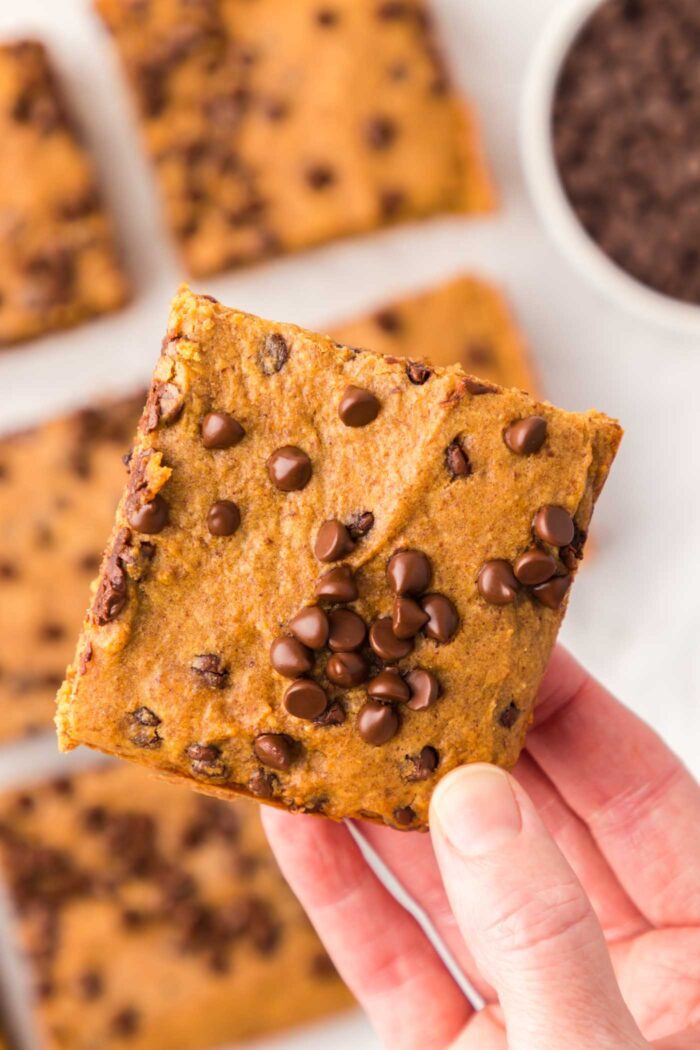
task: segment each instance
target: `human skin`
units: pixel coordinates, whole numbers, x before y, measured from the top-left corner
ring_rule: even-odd
[[[364,1007],[384,1044],[391,1050],[628,1050],[689,1050],[700,1047],[700,786],[658,736],[600,685],[561,648],[556,649],[542,686],[533,729],[513,776],[483,763],[454,770],[440,782],[432,799],[430,836],[363,824],[363,834],[422,907],[488,1005],[475,1013],[414,921],[387,892],[364,861],[346,826],[265,808],[265,827],[282,869],[306,909],[346,982]]]

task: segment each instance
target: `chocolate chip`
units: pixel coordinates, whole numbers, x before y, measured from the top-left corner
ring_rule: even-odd
[[[207,515],[207,528],[212,535],[221,537],[233,535],[240,526],[241,518],[239,509],[234,502],[227,500],[220,500],[211,505]]]
[[[337,700],[330,703],[326,709],[318,716],[314,720],[314,725],[325,726],[335,726],[344,724],[347,717],[346,712],[342,704]],[[322,812],[323,807],[312,808],[308,806],[307,811],[312,812]]]
[[[337,11],[329,8],[322,8],[316,12],[315,19],[318,25],[327,28],[337,25],[339,21],[339,15]]]
[[[138,1011],[132,1007],[125,1007],[114,1015],[111,1020],[110,1025],[112,1031],[116,1036],[123,1037],[128,1037],[133,1035],[138,1031],[141,1019]]]
[[[331,655],[327,662],[325,669],[326,676],[330,682],[344,689],[349,689],[362,684],[366,681],[369,675],[369,666],[367,660],[359,653],[350,651],[348,652],[339,652]]]
[[[228,688],[229,680],[229,671],[220,655],[210,653],[195,655],[189,668],[196,674],[210,687],[220,689]]]
[[[406,681],[410,690],[410,697],[407,706],[414,711],[423,711],[433,706],[440,694],[440,686],[437,678],[433,673],[422,668],[413,668],[406,677]]]
[[[445,465],[448,472],[453,480],[462,477],[468,477],[472,472],[471,465],[467,454],[463,448],[459,438],[455,438],[447,447],[445,451]]]
[[[374,516],[371,512],[365,511],[357,514],[352,517],[347,524],[348,531],[352,539],[356,542],[366,535],[372,528],[374,524]]]
[[[575,532],[575,525],[572,517],[564,508],[554,505],[548,505],[540,508],[533,519],[533,529],[537,537],[544,542],[557,547],[566,546],[572,542]]]
[[[347,527],[341,522],[336,519],[331,519],[324,522],[319,529],[314,546],[314,553],[317,559],[324,562],[334,562],[342,559],[354,550],[355,545]]]
[[[415,6],[405,0],[385,0],[377,5],[376,12],[377,19],[385,20],[403,19],[416,11]]]
[[[490,367],[494,364],[495,358],[494,348],[492,344],[481,341],[473,341],[468,343],[464,348],[464,360],[476,366]]]
[[[423,629],[426,636],[441,643],[451,642],[459,626],[459,618],[456,608],[450,599],[440,593],[433,593],[424,596],[420,602],[422,608],[428,614],[429,618]]]
[[[335,182],[335,174],[332,168],[326,165],[320,164],[316,164],[307,169],[306,176],[307,181],[310,187],[315,190],[322,190],[327,188]]]
[[[345,389],[338,408],[338,413],[342,422],[347,426],[355,428],[364,427],[376,419],[380,409],[380,403],[376,396],[366,389],[349,384]]]
[[[19,578],[19,572],[16,565],[8,561],[0,561],[0,580],[13,580]]]
[[[275,787],[278,782],[278,779],[275,774],[271,774],[262,770],[256,770],[251,776],[248,785],[250,791],[255,797],[268,799],[273,797],[275,792]]]
[[[428,557],[421,551],[410,549],[396,551],[389,560],[387,567],[387,579],[394,593],[398,595],[418,595],[425,591],[430,584],[432,576],[432,568]]]
[[[145,503],[138,507],[132,508],[128,515],[129,524],[139,532],[147,534],[157,534],[169,523],[169,508],[167,502],[159,494],[151,501]]]
[[[400,213],[406,201],[406,194],[401,190],[397,188],[389,188],[381,191],[379,197],[379,206],[383,218],[388,221],[396,219]]]
[[[288,626],[295,638],[305,646],[314,650],[323,648],[328,640],[329,628],[329,621],[325,611],[317,606],[307,606],[300,610],[289,622]]]
[[[557,562],[553,556],[537,548],[533,548],[520,555],[513,564],[514,575],[521,584],[528,585],[542,584],[553,576],[557,568]]]
[[[359,592],[353,573],[349,566],[342,565],[325,572],[317,581],[315,587],[315,597],[320,598],[325,598],[335,602],[348,603],[356,600]]]
[[[158,715],[146,706],[141,706],[130,713],[130,724],[128,730],[128,737],[131,743],[140,748],[153,750],[161,747],[162,739],[157,728],[162,723]]]
[[[308,483],[312,474],[312,466],[308,455],[300,449],[294,446],[282,446],[272,453],[267,462],[267,469],[270,479],[277,489],[284,492],[289,492],[303,489]]]
[[[65,627],[61,624],[51,622],[47,622],[40,625],[38,629],[39,638],[43,641],[48,642],[57,641],[63,638],[66,633]]]
[[[393,813],[394,820],[401,826],[408,826],[415,820],[416,815],[413,809],[409,806],[396,808]]]
[[[280,636],[273,641],[270,650],[270,660],[273,667],[279,674],[289,678],[295,678],[312,670],[314,662],[312,652],[295,638]]]
[[[131,713],[131,717],[139,724],[143,726],[157,726],[161,724],[161,720],[159,716],[149,708],[145,706],[142,706]]]
[[[104,990],[104,982],[100,973],[97,970],[91,969],[85,971],[78,976],[78,987],[82,998],[89,1001],[95,1000],[101,996]]]
[[[530,455],[540,450],[547,436],[547,420],[543,417],[534,415],[519,420],[511,424],[504,432],[504,439],[506,444],[511,451],[519,455]]]
[[[254,751],[258,759],[265,765],[285,772],[290,769],[297,755],[298,745],[292,738],[285,734],[265,733],[257,737],[254,743]]]
[[[289,105],[284,101],[280,99],[269,99],[263,105],[263,112],[268,119],[275,122],[285,119],[289,113]]]
[[[388,669],[380,672],[368,684],[367,689],[368,695],[374,699],[388,701],[407,702],[411,695],[409,687],[397,670]]]
[[[488,603],[496,605],[505,605],[514,601],[519,589],[519,585],[509,562],[503,559],[496,559],[487,562],[482,566],[477,579],[477,586],[480,594]]]
[[[409,756],[410,761],[413,763],[413,769],[406,775],[405,779],[410,782],[422,781],[428,779],[434,773],[438,766],[439,762],[439,755],[436,749],[431,746],[425,746],[418,755]]]
[[[369,637],[370,646],[382,662],[395,662],[409,655],[413,650],[414,644],[412,639],[399,639],[393,634],[392,621],[390,617],[385,617],[377,620],[370,626]]]
[[[328,615],[329,627],[328,645],[332,652],[349,652],[359,649],[364,642],[367,629],[365,623],[358,614],[351,610],[341,609],[332,609]]]
[[[294,717],[310,721],[318,717],[327,708],[328,698],[322,687],[312,680],[299,678],[286,689],[283,699],[283,703],[287,712]]]
[[[180,415],[184,406],[184,397],[180,389],[172,383],[155,382],[150,389],[142,417],[141,428],[146,434],[154,430],[162,423],[169,424],[175,422]]]
[[[230,414],[225,412],[210,412],[203,418],[201,426],[201,436],[203,446],[208,449],[227,449],[238,445],[245,435],[244,427]]]
[[[374,746],[381,746],[394,737],[399,730],[399,719],[397,713],[392,707],[370,699],[360,710],[357,717],[357,726],[359,734],[365,742]]]
[[[262,349],[258,352],[258,363],[263,375],[270,376],[280,372],[289,358],[289,347],[283,336],[278,333],[271,333],[266,336]]]
[[[520,716],[520,709],[512,700],[508,706],[499,713],[498,720],[499,724],[504,728],[509,729],[513,727]]]
[[[398,130],[396,124],[391,118],[384,116],[376,116],[369,120],[365,127],[365,138],[367,143],[372,149],[379,150],[383,150],[389,147],[394,141],[397,135]]]
[[[388,334],[397,334],[402,330],[403,326],[402,320],[396,310],[390,308],[386,308],[376,312],[373,319],[376,325],[384,332]]]
[[[414,361],[409,361],[406,366],[406,373],[410,382],[415,385],[422,385],[427,382],[430,377],[434,374],[432,369],[423,363]]]
[[[532,592],[534,596],[540,603],[553,610],[559,609],[563,602],[571,585],[573,577],[569,575],[556,576],[546,582],[534,587]]]
[[[494,385],[467,375],[462,381],[465,388],[468,392],[474,396],[497,393],[499,388]]]
[[[221,751],[217,745],[195,743],[188,746],[185,752],[191,763],[193,772],[209,777],[216,778],[226,776],[229,769],[221,759]]]
[[[428,620],[428,615],[413,599],[397,596],[394,601],[392,617],[392,626],[393,632],[397,638],[406,639],[415,637]]]

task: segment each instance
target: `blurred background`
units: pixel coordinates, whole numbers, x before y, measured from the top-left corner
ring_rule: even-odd
[[[695,772],[700,774],[700,611],[698,397],[700,386],[700,310],[679,328],[634,315],[610,282],[609,295],[584,278],[555,245],[526,185],[521,145],[521,113],[528,69],[552,14],[594,6],[571,0],[432,0],[436,32],[455,86],[473,105],[496,198],[495,211],[437,216],[327,243],[302,252],[190,280],[194,288],[251,312],[345,335],[390,351],[395,336],[399,352],[432,355],[402,330],[406,317],[420,330],[420,313],[435,320],[418,333],[425,344],[438,332],[437,359],[462,356],[469,369],[532,388],[557,405],[572,410],[594,407],[620,419],[627,433],[595,517],[591,548],[576,586],[562,633],[564,642],[633,709],[655,726]],[[171,295],[187,275],[164,221],[158,185],[145,152],[116,41],[109,37],[88,0],[0,0],[0,38],[43,41],[97,170],[107,213],[111,214],[133,295],[121,308],[71,328],[0,348],[0,459],[20,465],[24,480],[0,482],[0,647],[0,730],[1,842],[11,843],[3,933],[3,981],[20,1045],[77,1050],[140,1045],[155,1050],[209,1050],[187,1018],[172,1042],[137,1041],[139,1022],[132,1020],[104,1023],[100,995],[87,1007],[62,988],[60,1008],[35,990],[39,965],[35,913],[24,908],[22,923],[29,964],[18,964],[9,913],[47,858],[16,851],[19,836],[66,850],[83,828],[70,799],[23,831],[17,813],[34,811],[23,785],[94,765],[94,756],[59,756],[47,720],[44,694],[52,689],[51,610],[38,625],[37,593],[52,593],[59,604],[66,588],[88,587],[95,550],[69,547],[86,561],[79,585],[65,558],[50,580],[40,582],[49,554],[33,554],[28,538],[50,514],[44,494],[61,495],[52,454],[82,442],[111,444],[109,464],[128,448],[133,406],[127,406],[113,436],[102,420],[58,425],[26,444],[2,438],[111,398],[132,395],[147,383],[158,352]],[[362,1017],[352,1012],[252,1044],[260,1048],[344,1048],[376,1045]],[[234,984],[249,953],[258,967],[254,933],[230,975],[229,1001],[246,1013],[256,984]],[[4,130],[0,144],[0,180],[50,181],[47,170],[13,171],[16,156]],[[464,274],[479,279],[416,306],[404,300]],[[70,1013],[90,1009],[91,1043],[70,1028]],[[119,491],[118,474],[111,473],[108,487],[80,490],[90,516],[92,493]],[[205,1016],[211,989],[198,976],[196,1014]],[[120,928],[113,941],[107,935],[89,950],[103,956],[126,936]],[[33,560],[24,584],[10,564],[10,554]],[[124,786],[117,784],[103,805],[125,807]],[[82,952],[80,923],[68,937],[74,960]],[[150,0],[119,0],[102,8],[147,7]],[[159,827],[167,807],[155,799],[148,812]],[[167,935],[161,942],[144,942],[143,952],[167,953]],[[13,658],[20,650],[27,674],[21,688]],[[278,901],[284,890],[263,884],[254,890]],[[638,21],[644,3],[628,6],[628,21]],[[2,280],[12,283],[11,262],[0,262]],[[176,971],[165,968],[161,979],[177,987]],[[29,628],[44,630],[43,642],[23,636]],[[85,806],[90,781],[76,791]],[[94,509],[108,524],[112,507]],[[101,458],[89,467],[103,478]],[[178,4],[163,2],[164,18]],[[328,993],[328,1011],[341,1003]],[[459,325],[459,346],[449,343]],[[313,998],[313,984],[298,994]],[[52,923],[57,906],[50,889]],[[679,107],[691,105],[680,92]]]

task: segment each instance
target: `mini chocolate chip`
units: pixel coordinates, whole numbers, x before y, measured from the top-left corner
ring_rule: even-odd
[[[414,638],[428,620],[428,614],[411,598],[397,596],[394,601],[392,617],[392,628],[396,637],[401,639]]]
[[[474,396],[478,396],[488,394],[497,393],[499,388],[494,385],[477,379],[471,376],[466,376],[462,381],[466,390]]]
[[[314,553],[317,559],[324,562],[334,562],[342,559],[354,550],[355,544],[346,526],[336,519],[331,519],[324,522],[319,529],[314,546]]]
[[[283,703],[287,712],[294,717],[310,721],[318,717],[327,707],[328,697],[320,685],[309,679],[299,678],[286,689],[283,699]]]
[[[270,376],[280,372],[289,358],[289,347],[283,336],[278,333],[271,333],[266,336],[262,349],[258,352],[258,363],[263,375]]]
[[[528,585],[541,584],[549,579],[556,573],[557,563],[554,557],[548,553],[537,548],[533,548],[520,555],[513,564],[514,575],[521,584]]]
[[[267,469],[270,479],[277,489],[284,492],[289,492],[303,489],[308,483],[312,474],[312,466],[308,455],[300,449],[294,446],[283,446],[274,451],[267,461]]]
[[[335,174],[332,168],[323,164],[316,164],[307,169],[306,174],[307,181],[310,187],[315,190],[322,190],[327,188],[335,182]]]
[[[314,661],[312,652],[295,638],[280,636],[273,641],[270,650],[270,660],[273,667],[279,674],[289,678],[296,678],[312,670]]]
[[[265,733],[257,737],[254,743],[254,751],[257,757],[264,765],[283,771],[289,770],[294,762],[297,752],[297,744],[292,738],[285,734],[271,733]]]
[[[359,593],[353,573],[349,566],[341,565],[324,573],[317,581],[315,587],[315,596],[319,598],[325,598],[335,602],[345,603],[355,601]]]
[[[410,782],[421,781],[428,779],[434,773],[438,766],[439,762],[439,755],[437,751],[434,747],[427,745],[421,751],[418,755],[409,756],[412,762],[414,767],[412,771],[406,775],[405,779]]]
[[[395,710],[391,707],[370,699],[360,710],[357,717],[357,726],[359,734],[365,742],[374,746],[381,746],[394,737],[399,730],[399,719]]]
[[[368,511],[364,511],[355,515],[348,521],[347,525],[348,531],[352,539],[356,542],[367,534],[372,528],[374,524],[374,515]]]
[[[221,760],[221,752],[218,745],[195,743],[188,746],[184,751],[190,760],[194,772],[209,777],[221,777],[227,774],[228,768]]]
[[[373,319],[376,325],[384,332],[388,334],[396,334],[402,330],[403,326],[402,320],[396,310],[390,308],[386,308],[376,312]]]
[[[339,22],[339,15],[337,11],[328,8],[324,8],[317,11],[315,17],[317,24],[325,28],[333,27]]]
[[[40,639],[46,642],[56,641],[62,639],[66,633],[65,627],[61,624],[51,622],[47,622],[39,626],[38,633]]]
[[[230,414],[225,412],[210,412],[203,418],[201,426],[201,436],[204,447],[208,449],[227,449],[238,445],[245,435],[244,427]]]
[[[395,219],[399,214],[406,201],[406,195],[401,189],[395,188],[389,188],[380,191],[379,200],[379,205],[383,218],[387,220]]]
[[[334,726],[343,724],[346,720],[346,713],[344,708],[341,703],[337,701],[333,701],[321,714],[314,719],[314,724],[326,726]]]
[[[250,791],[255,797],[268,799],[273,797],[275,792],[275,787],[278,782],[277,776],[260,769],[252,774],[248,783],[248,787]]]
[[[485,563],[480,570],[477,580],[477,586],[480,594],[488,603],[496,605],[505,605],[514,601],[519,589],[519,584],[508,561],[503,559],[495,559]]]
[[[151,501],[143,504],[139,507],[132,509],[128,516],[129,524],[139,532],[147,534],[155,534],[161,532],[168,522],[169,518],[169,508],[167,503],[159,494]]]
[[[211,505],[207,515],[207,526],[210,533],[215,536],[223,537],[233,535],[240,526],[241,518],[239,508],[234,502],[227,500],[220,500]]]
[[[470,476],[472,472],[471,465],[468,456],[463,448],[459,438],[455,438],[447,447],[445,451],[445,465],[448,472],[453,480],[457,478]]]
[[[575,532],[575,525],[572,517],[564,508],[554,505],[549,505],[539,508],[533,520],[533,529],[538,539],[557,547],[566,546],[572,542]]]
[[[372,149],[381,150],[388,148],[394,142],[398,130],[395,122],[391,119],[385,116],[377,116],[370,119],[365,126],[365,137],[368,144]]]
[[[353,428],[364,427],[376,419],[380,409],[380,403],[376,396],[366,389],[349,384],[345,389],[339,405],[338,412],[340,418],[345,425]]]
[[[540,603],[553,610],[559,609],[563,602],[571,585],[573,578],[570,574],[561,576],[554,576],[552,579],[533,588],[532,592],[534,596]]]
[[[517,721],[521,712],[517,705],[512,700],[507,708],[503,709],[498,716],[498,723],[504,728],[509,729],[513,727]]]
[[[197,654],[193,659],[190,668],[197,675],[210,687],[220,689],[226,688],[229,683],[229,671],[219,654]]]
[[[459,626],[459,618],[456,608],[450,599],[440,593],[433,593],[424,596],[420,602],[422,608],[428,614],[429,618],[423,629],[426,636],[441,643],[451,642]]]
[[[377,620],[371,625],[369,633],[369,640],[371,648],[380,659],[385,662],[395,662],[409,655],[413,650],[414,644],[412,639],[399,639],[393,634],[391,617],[385,617]]]
[[[97,999],[102,995],[104,988],[104,982],[102,976],[98,971],[93,969],[85,971],[79,975],[78,981],[78,985],[81,997],[89,1001]]]
[[[406,366],[406,373],[410,382],[415,385],[423,385],[434,374],[432,369],[425,364],[414,361],[409,361]]]
[[[122,1037],[132,1036],[137,1032],[140,1025],[140,1014],[134,1007],[126,1007],[115,1014],[111,1020],[110,1026],[115,1035]]]
[[[410,690],[410,697],[407,706],[414,711],[423,711],[433,706],[440,694],[440,686],[437,678],[433,673],[422,668],[413,668],[406,677],[406,681]]]
[[[367,689],[368,695],[374,699],[388,701],[405,702],[409,700],[411,693],[408,685],[397,671],[389,669],[379,672],[368,684]]]
[[[333,609],[328,613],[329,627],[328,646],[332,652],[349,652],[359,649],[364,642],[367,630],[365,622],[355,611],[343,609]]]
[[[400,826],[409,826],[415,819],[416,815],[413,809],[409,806],[396,808],[393,813],[394,819]]]
[[[395,552],[389,560],[387,567],[387,579],[394,593],[398,595],[418,595],[425,591],[429,585],[432,577],[432,567],[428,558],[422,551],[408,549]]]
[[[329,628],[329,620],[324,610],[317,606],[307,606],[300,610],[289,622],[288,626],[295,638],[305,646],[314,650],[323,648],[328,640]]]
[[[517,455],[529,455],[538,451],[543,445],[547,435],[547,420],[543,417],[535,415],[518,420],[512,424],[504,431],[504,440],[509,449]]]
[[[330,682],[344,689],[349,689],[364,683],[369,675],[369,665],[367,661],[360,653],[351,651],[335,653],[329,657],[325,668],[325,674]]]

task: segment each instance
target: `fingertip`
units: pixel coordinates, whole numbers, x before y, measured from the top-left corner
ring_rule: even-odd
[[[520,808],[511,777],[506,771],[496,766],[484,763],[475,763],[463,766],[450,772],[438,785],[431,800],[431,826],[436,834],[444,839],[450,847],[463,857],[473,857],[487,853],[509,842],[519,834],[522,824]]]

